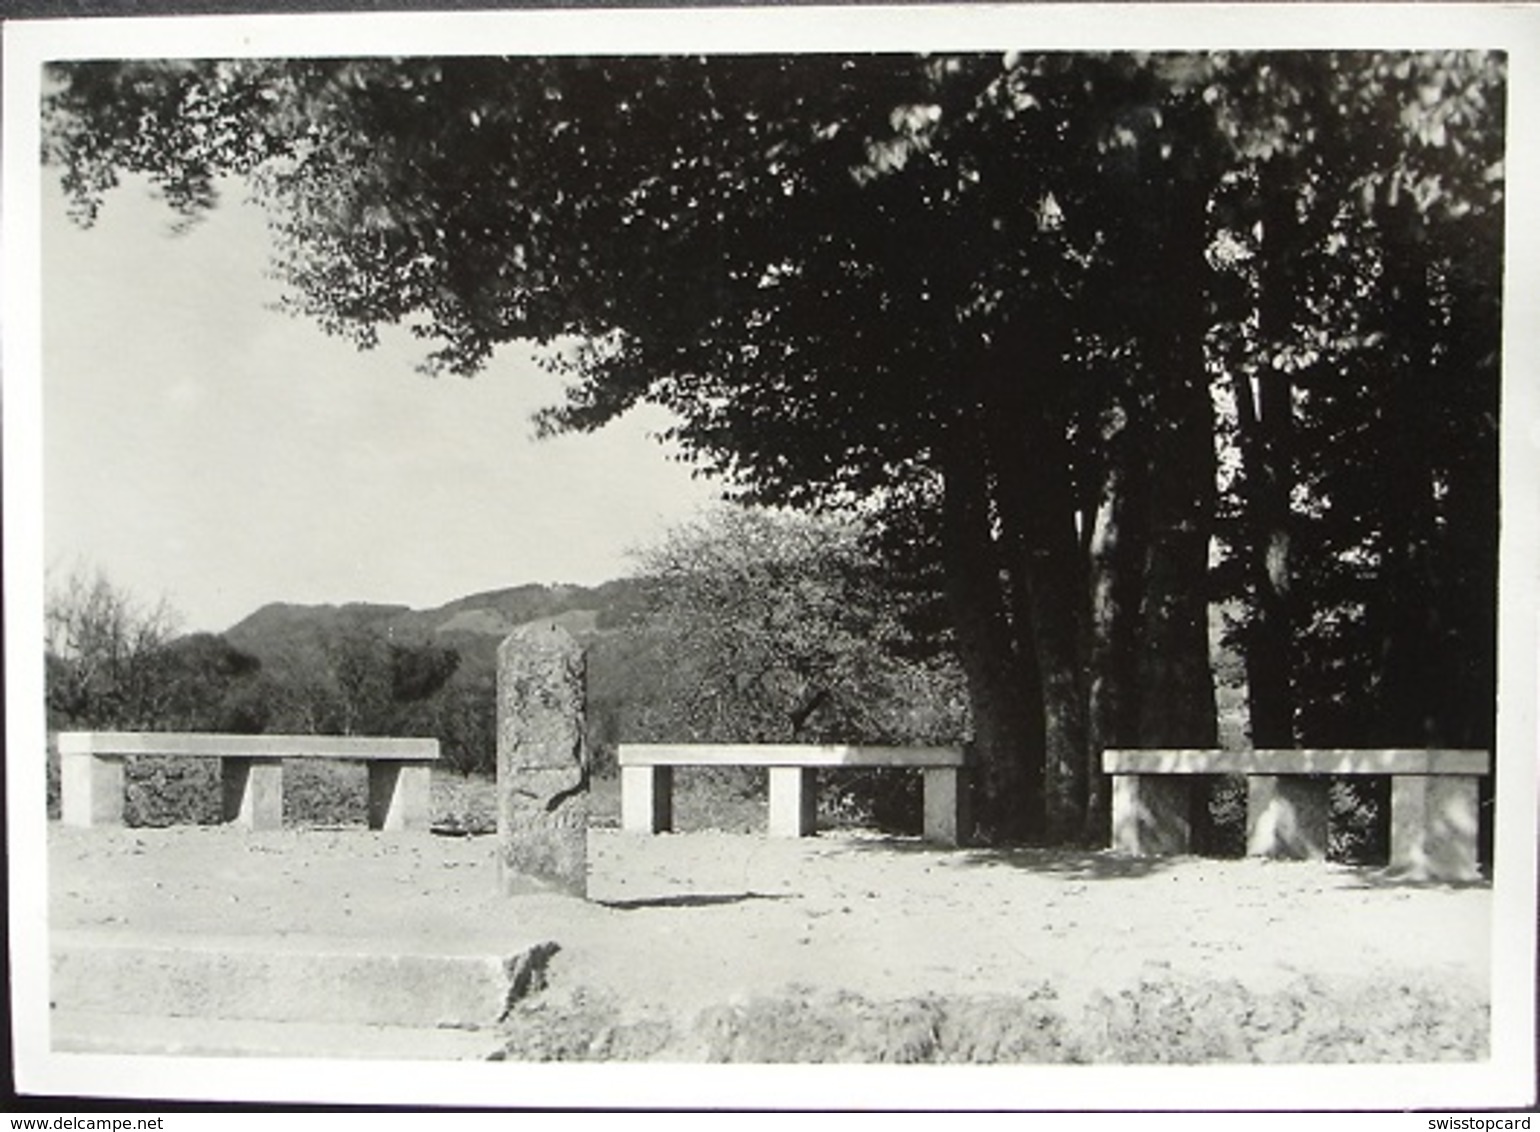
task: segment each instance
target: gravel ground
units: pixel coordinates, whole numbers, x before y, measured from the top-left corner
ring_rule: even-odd
[[[975,1057],[1193,1059],[1270,1056],[1252,1037],[1170,1044],[1199,987],[1207,1009],[1267,1030],[1269,1012],[1309,1010],[1308,1001],[1386,1005],[1430,1028],[1429,1009],[1468,1018],[1489,1004],[1490,887],[1396,884],[1375,871],[1316,863],[1197,859],[1132,860],[1104,852],[944,850],[854,831],[795,841],[713,831],[648,837],[608,830],[590,832],[590,901],[549,895],[498,898],[492,837],[376,833],[358,828],[243,832],[225,826],[79,831],[53,823],[49,834],[50,914],[53,928],[120,927],[126,931],[354,935],[449,951],[549,938],[561,946],[510,1050],[517,1057],[826,1060],[939,1059],[948,1025],[988,1030],[993,1004],[1010,1003],[1040,1038],[1002,1037]],[[1058,1050],[1041,1048],[1045,1023],[1021,1005],[1035,1003],[1069,1025]],[[1447,1056],[1480,1056],[1465,1032],[1430,1041]],[[1337,1059],[1331,1050],[1300,1050],[1296,1043],[1276,1056]],[[1398,1044],[1363,1053],[1361,1042],[1339,1056],[1396,1057]],[[1085,1018],[1096,1019],[1096,1040],[1086,1038]]]

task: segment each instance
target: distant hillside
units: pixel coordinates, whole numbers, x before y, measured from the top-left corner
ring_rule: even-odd
[[[258,657],[266,667],[287,668],[319,656],[328,638],[352,631],[369,631],[403,644],[428,644],[457,649],[467,674],[491,670],[497,646],[514,627],[537,622],[555,622],[581,639],[604,636],[623,625],[640,607],[644,582],[623,578],[594,587],[530,584],[469,595],[432,609],[416,610],[406,606],[359,603],[310,605],[274,603],[262,607],[227,630],[224,636],[233,646]]]

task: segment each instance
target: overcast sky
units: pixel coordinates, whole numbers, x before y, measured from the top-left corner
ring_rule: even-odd
[[[168,599],[190,629],[223,630],[264,603],[369,601],[431,606],[472,592],[529,582],[596,583],[627,571],[626,552],[717,496],[652,437],[667,421],[657,411],[639,411],[593,435],[533,441],[529,414],[556,399],[558,386],[517,351],[506,351],[477,379],[426,378],[413,369],[429,347],[402,333],[365,353],[303,321],[265,309],[279,290],[265,275],[267,235],[261,211],[236,192],[189,234],[171,235],[169,210],[137,187],[111,195],[96,227],[83,231],[66,218],[62,195],[46,169],[43,205],[44,539],[50,579],[97,568],[142,600]]]

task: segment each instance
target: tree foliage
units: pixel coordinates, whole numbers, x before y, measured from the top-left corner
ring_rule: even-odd
[[[724,506],[695,523],[676,528],[661,542],[639,554],[637,569],[649,586],[650,606],[630,629],[647,641],[662,684],[627,724],[631,737],[676,742],[825,742],[911,744],[956,742],[965,731],[966,709],[957,675],[944,664],[919,662],[900,655],[905,629],[878,562],[862,546],[859,529],[847,521]]]

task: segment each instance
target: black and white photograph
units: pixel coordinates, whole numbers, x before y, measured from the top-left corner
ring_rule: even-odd
[[[8,20],[4,38],[6,811],[14,1074],[20,1096],[404,1107],[1101,1112],[1534,1110],[1540,405],[1537,400],[1540,10],[1526,5],[966,5],[571,9]]]

